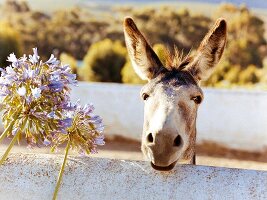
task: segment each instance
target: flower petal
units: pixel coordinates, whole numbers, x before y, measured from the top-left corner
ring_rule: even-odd
[[[17,93],[21,96],[25,96],[26,94],[26,89],[23,85],[22,87],[18,88]]]

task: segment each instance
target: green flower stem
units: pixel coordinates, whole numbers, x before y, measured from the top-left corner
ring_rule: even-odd
[[[1,135],[0,138],[0,144],[3,140],[12,129],[16,121],[17,120],[13,120],[11,123],[10,122],[8,126]]]
[[[57,196],[59,190],[63,175],[65,166],[66,164],[68,153],[70,146],[71,142],[70,137],[67,144],[67,145],[65,149],[65,153],[64,160],[61,167],[58,178],[54,193],[53,198],[53,200],[56,200]]]
[[[1,166],[7,157],[10,151],[19,137],[19,135],[22,133],[18,132],[13,138],[10,143],[8,147],[2,157],[0,161],[0,164]]]
[[[21,107],[19,108],[18,109],[18,110],[14,115],[12,122],[10,122],[8,126],[1,135],[0,138],[0,144],[7,135],[12,130],[15,123],[22,109]]]

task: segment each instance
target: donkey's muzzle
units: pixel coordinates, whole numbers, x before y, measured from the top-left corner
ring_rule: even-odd
[[[151,166],[156,170],[163,171],[169,171],[173,169],[176,164],[177,161],[176,161],[171,164],[167,166],[158,166],[154,164],[151,162]]]

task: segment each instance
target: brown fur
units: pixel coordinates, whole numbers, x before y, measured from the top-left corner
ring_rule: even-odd
[[[178,106],[183,119],[189,124],[193,123],[191,122],[192,120],[190,117],[191,110],[189,108],[185,102],[181,101],[178,103]]]
[[[191,61],[191,56],[190,58],[188,53],[185,57],[182,52],[181,54],[176,46],[174,46],[173,50],[173,54],[172,52],[169,48],[165,50],[165,53],[164,53],[166,61],[165,66],[167,68],[170,70],[177,69],[175,70],[180,70],[184,69],[187,64]]]
[[[197,51],[197,54],[189,67],[187,68],[191,73],[194,76],[199,80],[205,79],[205,75],[204,77],[203,74],[213,68],[219,61],[223,53],[226,43],[227,30],[226,21],[223,19],[218,19],[213,27],[204,38],[201,43]],[[199,65],[205,65],[201,68],[199,68]],[[210,73],[207,75],[206,76],[210,76]]]
[[[148,79],[151,79],[155,77],[157,73],[163,65],[149,44],[147,43],[145,38],[138,29],[135,24],[131,18],[126,18],[124,22],[124,28],[125,38],[129,40],[129,43],[125,42],[130,56],[135,57],[135,63],[133,63],[134,66],[137,65],[140,67],[142,73],[145,73]],[[147,58],[146,62],[144,62],[144,58]]]

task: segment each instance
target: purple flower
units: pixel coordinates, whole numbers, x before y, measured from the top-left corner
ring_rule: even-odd
[[[12,67],[8,66],[10,67],[6,67],[5,73],[2,73],[2,77],[3,77],[6,83],[7,84],[9,85],[10,84],[17,80],[17,74]]]
[[[26,99],[26,103],[29,104],[33,101],[33,100],[32,96],[27,96]]]
[[[0,68],[0,73],[1,71],[2,76],[6,74],[6,70],[2,68]]]
[[[104,137],[105,136],[101,135],[100,136],[95,138],[94,143],[97,145],[104,145],[105,144]]]
[[[59,61],[55,58],[53,54],[52,53],[48,61],[47,61],[44,63],[55,65],[57,65],[61,62]]]
[[[36,72],[35,70],[27,69],[23,72],[23,78],[26,79],[31,79],[35,76]]]
[[[70,138],[72,143],[71,146],[82,152],[96,152],[96,146],[104,144],[104,136],[101,134],[104,128],[102,120],[99,116],[93,115],[94,106],[91,103],[81,107],[78,103],[70,103],[70,95],[71,85],[77,85],[76,75],[71,73],[71,68],[67,65],[61,65],[59,60],[52,54],[48,60],[43,63],[39,56],[36,48],[33,48],[33,55],[17,58],[14,53],[9,56],[7,60],[13,64],[1,70],[0,83],[0,103],[4,111],[5,115],[2,123],[7,124],[11,121],[15,122],[14,129],[7,134],[10,135],[19,132],[26,132],[26,139],[28,144],[38,146],[38,144],[51,145],[55,147]],[[18,124],[22,124],[23,121],[23,125],[16,128]],[[22,97],[18,99],[18,95]],[[22,113],[14,113],[20,111]],[[8,98],[2,98],[8,96]]]
[[[84,113],[87,115],[91,114],[93,112],[94,108],[95,107],[91,104],[86,104],[83,108]]]
[[[0,85],[4,87],[4,86],[8,86],[11,82],[7,81],[6,80],[4,77],[0,77]]]
[[[56,73],[52,73],[51,77],[50,75],[50,80],[51,82],[56,81],[60,81],[61,79],[60,73],[54,74]]]
[[[96,116],[91,117],[89,121],[95,125],[98,125],[102,123],[102,118],[101,120],[100,116],[94,115]]]
[[[95,128],[97,132],[102,133],[104,130],[104,125],[100,124],[102,125],[100,125]]]
[[[0,96],[2,96],[3,97],[8,95],[12,93],[11,92],[8,88],[9,87],[3,86],[0,91]]]
[[[23,85],[22,87],[18,88],[17,93],[21,96],[25,96],[26,94],[26,89]]]
[[[29,55],[29,61],[33,64],[35,64],[39,62],[39,58],[40,58],[37,51],[37,48],[33,48],[33,55]]]
[[[92,148],[90,153],[94,154],[98,153],[97,149],[95,148],[97,147],[94,147]]]
[[[66,118],[62,120],[59,120],[59,124],[61,127],[68,128],[73,125],[72,124],[73,119],[71,118]]]
[[[11,53],[8,57],[7,61],[9,62],[16,63],[18,62],[18,60],[15,55],[14,53]]]
[[[60,77],[64,83],[69,84],[75,85],[77,84],[76,75],[71,73],[71,68],[67,65],[63,65],[65,66],[61,66],[60,69],[56,70],[57,71],[52,72],[53,76],[60,76]]]
[[[38,99],[41,95],[42,90],[39,88],[33,88],[35,89],[31,89],[32,94],[35,99]]]
[[[46,138],[45,138],[43,142],[43,143],[45,146],[49,146],[51,143],[51,141]]]
[[[104,140],[104,136],[102,134],[103,128],[104,130],[104,125],[102,124],[102,120],[99,116],[95,115],[92,114],[94,108],[92,104],[87,104],[84,106],[80,106],[78,103],[73,106],[76,109],[72,110],[67,110],[65,114],[65,116],[67,116],[73,118],[72,125],[67,130],[68,134],[71,139],[72,143],[72,147],[77,149],[80,152],[92,153],[96,153],[97,151],[96,149],[97,145],[103,145],[105,144]],[[65,139],[66,141],[66,137],[62,137],[62,142],[59,136],[59,144],[64,142]]]
[[[47,116],[49,118],[55,118],[56,114],[55,116],[55,111],[50,112]]]
[[[22,56],[19,60],[22,62],[26,62],[27,61],[27,57],[24,53],[23,58]]]
[[[63,89],[64,85],[65,84],[60,81],[52,81],[48,86],[49,88],[56,92],[61,92]]]
[[[6,71],[7,75],[6,74],[7,78],[12,78],[13,80],[16,75],[17,75],[13,68],[9,66],[10,67],[6,67]]]
[[[75,111],[77,107],[77,104],[73,103],[69,101],[68,101],[63,104],[62,105],[62,109],[67,110],[65,111]],[[73,112],[72,112],[73,114],[75,113]],[[69,113],[71,112],[67,112]]]
[[[19,129],[18,127],[14,128],[13,127],[12,134],[13,136],[16,135]]]
[[[69,73],[65,74],[65,75],[67,79],[67,81],[69,84],[76,85],[77,83],[76,76],[77,78],[76,74],[72,74]]]

